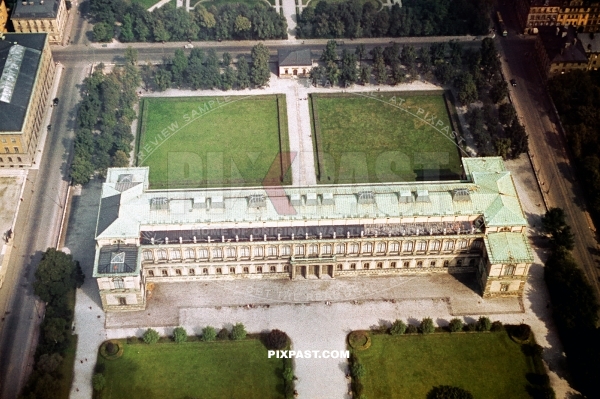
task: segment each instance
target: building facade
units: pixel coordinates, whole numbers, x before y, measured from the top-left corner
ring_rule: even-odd
[[[567,28],[557,26],[553,27],[540,27],[538,36],[536,40],[535,50],[537,55],[536,59],[540,73],[543,77],[548,78],[575,70],[587,70],[589,61],[586,52],[573,27]]]
[[[525,234],[527,224],[509,172],[505,170],[501,158],[463,158],[466,179],[449,182],[419,182],[366,185],[362,184],[303,187],[286,187],[279,191],[260,188],[199,189],[195,190],[150,190],[148,184],[148,168],[109,168],[98,213],[94,272],[105,311],[144,310],[148,288],[167,282],[224,279],[327,279],[362,276],[409,275],[429,275],[433,273],[472,273],[477,275],[483,296],[521,296],[533,256]]]
[[[2,33],[7,32],[8,14],[8,10],[7,8],[4,0],[0,0],[0,33]]]
[[[278,50],[278,76],[281,78],[306,77],[309,75],[313,67],[312,54],[309,49],[303,50]]]
[[[576,0],[567,1],[559,0],[518,0],[514,2],[517,19],[521,29],[524,33],[537,34],[540,27],[555,26],[572,26],[583,32],[596,32],[600,30],[600,2],[596,1]]]
[[[66,0],[36,0],[32,1],[17,1],[11,17],[15,32],[26,33],[48,33],[50,44],[58,44],[62,43],[68,14],[66,7]]]
[[[26,34],[6,33],[0,41],[0,115],[4,115],[0,120],[0,167],[27,167],[33,164],[46,109],[49,105],[49,97],[54,78],[56,65],[53,60],[47,34]]]

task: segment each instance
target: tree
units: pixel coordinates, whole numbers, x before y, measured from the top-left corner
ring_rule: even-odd
[[[449,328],[451,332],[459,332],[463,330],[464,324],[462,320],[458,318],[453,318],[449,323]]]
[[[123,21],[120,32],[120,40],[123,42],[131,42],[135,41],[135,37],[133,31],[133,23],[132,18],[130,14],[128,14],[124,16]]]
[[[174,84],[179,87],[183,86],[184,78],[184,74],[188,67],[188,58],[185,54],[182,49],[176,49],[174,55],[170,68],[171,70],[171,77]]]
[[[324,78],[325,76],[325,72],[324,68],[320,66],[316,66],[310,70],[309,77],[312,83],[312,85],[316,87]]]
[[[66,334],[67,322],[64,318],[52,317],[54,318],[45,319],[43,323],[43,327],[44,339],[49,343],[53,342],[57,344],[61,344],[67,339]]]
[[[431,55],[431,51],[429,47],[424,46],[419,49],[418,53],[418,57],[420,61],[420,66],[423,73],[429,73],[432,69],[433,64],[432,63]]]
[[[232,61],[232,57],[230,53],[228,52],[224,52],[222,56],[222,65],[225,67],[230,66]]]
[[[216,331],[213,327],[209,326],[203,328],[201,337],[202,341],[210,342],[215,340],[217,335]]]
[[[461,103],[465,105],[472,103],[477,100],[478,95],[476,86],[474,82],[473,77],[469,72],[464,72],[459,78],[457,83],[458,91],[458,98]]]
[[[261,42],[252,48],[252,60],[251,79],[253,84],[259,87],[265,86],[269,82],[270,76],[269,63],[269,50]]]
[[[42,374],[48,373],[48,374],[52,373],[58,369],[64,358],[58,353],[45,353],[40,356],[38,360],[35,364],[35,368]]]
[[[245,339],[247,334],[244,325],[241,323],[236,323],[233,327],[232,331],[231,332],[231,338],[234,340],[241,340]]]
[[[247,18],[241,15],[238,15],[235,20],[235,31],[239,33],[240,32],[245,32],[250,30],[252,26],[251,21]]]
[[[489,93],[491,98],[494,103],[498,103],[504,99],[508,94],[508,86],[506,82],[502,79],[498,79],[492,86]]]
[[[103,374],[99,373],[95,373],[92,378],[92,386],[94,391],[99,392],[103,390],[106,386],[106,380]]]
[[[333,63],[337,61],[337,55],[336,50],[337,44],[335,40],[329,40],[326,45],[326,47],[323,51],[321,57],[321,61],[326,64]]]
[[[400,58],[403,65],[404,65],[410,70],[414,69],[416,65],[416,61],[417,55],[415,48],[411,45],[404,45],[402,49],[401,55]]]
[[[494,140],[494,145],[496,149],[496,154],[506,160],[510,158],[512,145],[510,138],[498,138]]]
[[[494,40],[488,37],[482,41],[481,52],[481,65],[483,69],[485,77],[489,80],[496,74],[500,71],[500,62],[498,58],[498,53],[495,46]]]
[[[433,388],[429,391],[426,397],[428,399],[473,399],[473,395],[469,392],[461,388],[457,387],[449,386],[445,385],[441,385]]]
[[[342,53],[342,64],[340,76],[340,80],[343,87],[347,87],[355,83],[357,80],[356,55],[344,49]]]
[[[232,67],[231,66],[227,66],[224,71],[220,78],[221,84],[221,89],[224,90],[229,90],[233,88],[233,87],[236,83],[236,74]]]
[[[490,331],[492,325],[491,320],[487,317],[482,316],[478,319],[477,324],[477,330],[480,331],[485,332]]]
[[[364,58],[366,53],[366,49],[364,44],[360,44],[356,47],[355,52],[355,53],[359,61],[359,64],[362,68],[362,61]]]
[[[374,68],[373,73],[374,73],[377,84],[381,85],[387,83],[388,77],[387,69],[384,62],[380,61],[374,65]]]
[[[354,361],[351,367],[351,373],[352,377],[356,379],[360,379],[364,377],[366,374],[366,370],[363,364],[358,362],[359,361]]]
[[[72,163],[71,162],[70,175],[74,185],[83,185],[89,182],[90,178],[94,172],[94,166],[90,159],[91,156],[88,152],[87,154],[77,153],[74,157]]]
[[[176,327],[173,331],[173,340],[177,343],[182,343],[187,341],[187,333],[184,327],[179,326],[181,327]]]
[[[391,327],[390,328],[390,334],[393,335],[401,335],[405,333],[407,326],[402,320],[398,319],[393,322]]]
[[[435,327],[432,319],[430,318],[424,318],[421,322],[420,327],[420,331],[424,334],[429,334],[434,332],[435,331]]]
[[[125,152],[121,150],[117,150],[111,160],[111,166],[114,167],[128,167],[129,165],[129,156]]]
[[[513,121],[516,116],[516,112],[512,104],[510,103],[504,103],[499,106],[498,112],[498,116],[500,121],[503,125],[508,125]]]
[[[441,63],[437,65],[435,71],[435,75],[438,80],[443,84],[449,84],[454,79],[455,75],[455,70],[450,64],[446,63]]]
[[[94,25],[93,32],[93,36],[95,41],[100,42],[108,42],[112,40],[114,32],[111,26],[103,22],[99,22]]]
[[[574,235],[572,234],[570,226],[566,224],[564,212],[561,208],[551,208],[546,213],[542,219],[542,227],[545,232],[550,235],[551,242],[554,248],[563,247],[571,251],[574,247]]]
[[[238,60],[237,69],[237,84],[240,89],[244,89],[248,88],[250,84],[249,67],[245,57],[241,55]]]
[[[370,83],[371,73],[371,68],[369,65],[365,65],[360,68],[360,81],[361,81],[363,85],[368,84]]]
[[[148,328],[144,333],[142,339],[143,337],[143,341],[147,344],[153,344],[157,343],[160,337],[158,332],[152,328]]]
[[[154,76],[154,82],[156,86],[159,91],[163,91],[169,88],[171,84],[172,79],[172,75],[170,71],[167,70],[163,67],[159,67]]]
[[[286,333],[282,331],[277,329],[272,329],[266,336],[266,344],[267,348],[274,350],[281,350],[286,348],[289,344],[289,338]]]
[[[51,302],[57,298],[61,298],[65,296],[69,290],[75,287],[76,283],[75,278],[76,264],[71,255],[65,253],[50,247],[43,255],[38,265],[35,275],[36,279],[33,285],[35,294],[44,302]]]

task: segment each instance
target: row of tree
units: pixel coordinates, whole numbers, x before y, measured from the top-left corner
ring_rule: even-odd
[[[599,321],[598,314],[600,309],[597,298],[592,287],[587,280],[579,265],[575,261],[570,252],[574,245],[574,238],[566,222],[563,210],[558,208],[548,210],[542,221],[544,230],[549,235],[552,245],[552,253],[545,265],[545,280],[548,287],[553,308],[553,317],[558,330],[561,341],[564,347],[571,375],[576,389],[586,397],[598,397],[600,391],[598,387],[597,379],[600,368],[600,330],[597,326]]]
[[[573,154],[579,178],[586,193],[591,212],[597,224],[600,222],[600,114],[598,106],[600,102],[600,71],[574,71],[573,73],[558,75],[549,82],[550,92],[559,114],[566,133],[568,143]]]
[[[71,342],[71,326],[73,319],[74,290],[82,285],[84,281],[84,276],[78,262],[74,261],[71,256],[50,247],[43,255],[35,273],[34,292],[46,305],[44,319],[40,327],[40,337],[35,356],[35,363],[33,372],[23,391],[22,397],[28,399],[53,399],[58,397],[60,391],[64,391],[65,379],[68,376],[62,375],[61,370],[65,357],[65,353]]]
[[[79,107],[77,118],[77,126],[74,147],[74,158],[71,165],[70,173],[74,184],[86,184],[97,170],[103,176],[108,167],[123,167],[128,165],[134,137],[131,131],[131,125],[136,116],[133,108],[137,101],[137,90],[141,81],[137,64],[137,50],[127,48],[125,55],[126,62],[124,67],[116,67],[110,72],[104,71],[103,63],[97,66],[91,76],[84,80],[84,95]]]
[[[95,22],[93,32],[95,41],[105,42],[117,38],[123,42],[154,42],[200,40],[252,40],[283,39],[287,38],[287,23],[284,17],[276,12],[274,8],[260,2],[250,7],[242,2],[208,7],[198,6],[189,12],[183,7],[178,8],[171,2],[150,12],[137,2],[127,2],[123,0],[90,0],[90,13]]]
[[[329,2],[321,0],[314,6],[305,7],[298,19],[297,30],[297,36],[301,38],[340,38],[422,36],[442,36],[471,34],[476,35],[482,35],[488,32],[490,23],[490,15],[494,2],[490,0],[402,0],[402,6],[396,2],[391,8],[383,7],[378,10],[372,1],[364,2],[353,0],[342,2]]]
[[[270,79],[269,58],[269,49],[260,43],[252,48],[250,65],[244,56],[239,57],[234,70],[231,54],[223,53],[222,61],[218,58],[214,49],[210,49],[206,55],[202,49],[192,49],[190,55],[186,56],[182,49],[177,49],[172,59],[168,58],[164,60],[163,64],[155,68],[150,65],[144,66],[142,75],[146,86],[153,86],[158,90],[163,91],[170,87],[198,89],[216,89],[229,90],[234,88],[239,89],[245,89],[251,86],[260,87],[267,85]]]

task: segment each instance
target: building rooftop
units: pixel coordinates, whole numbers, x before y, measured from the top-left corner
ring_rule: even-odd
[[[310,49],[305,49],[303,50],[278,50],[278,66],[312,66],[312,55]]]
[[[578,39],[580,40],[582,45],[584,49],[587,53],[600,53],[600,35],[592,33],[582,33],[578,35]]]
[[[478,218],[487,226],[526,226],[526,221],[510,173],[505,170],[501,158],[462,158],[467,178],[461,181],[388,183],[382,184],[326,185],[308,187],[195,189],[191,190],[148,190],[148,168],[110,168],[103,186],[96,233],[98,239],[139,238],[142,231],[223,229],[228,228],[254,228],[298,226],[333,226],[335,220],[343,219],[347,225],[371,225],[391,223],[414,223],[475,222]],[[126,174],[133,184],[122,186],[122,180]]]
[[[96,256],[93,277],[112,276],[127,276],[139,274],[140,267],[139,256],[139,248],[134,245],[109,245],[101,247],[96,253]]]
[[[574,27],[567,27],[569,28],[554,26],[556,27],[538,27],[539,31],[539,36],[546,50],[550,63],[583,63],[587,64],[588,60],[583,46],[577,35],[576,31]]]
[[[0,132],[17,132],[21,131],[29,105],[41,59],[41,52],[45,45],[47,33],[6,33],[3,40],[0,40],[0,115],[9,116],[0,118]]]
[[[25,1],[17,0],[12,14],[11,18],[24,19],[33,19],[56,18],[60,4],[60,2],[65,0],[43,0]]]
[[[522,263],[529,263],[533,262],[533,254],[527,240],[524,234],[520,233],[506,232],[488,234],[484,239],[484,242],[489,259],[491,264]]]

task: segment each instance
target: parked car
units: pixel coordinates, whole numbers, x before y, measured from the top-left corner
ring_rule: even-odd
[[[58,98],[54,98],[53,101],[53,105],[55,106],[59,104],[59,100]]]
[[[517,84],[517,83],[515,79],[511,79],[510,82],[513,87],[518,85]]]

